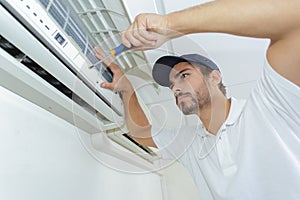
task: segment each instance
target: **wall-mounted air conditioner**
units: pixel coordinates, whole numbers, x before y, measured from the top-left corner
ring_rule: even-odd
[[[82,30],[75,30],[80,27],[79,22],[74,19],[68,19],[69,23],[59,24],[59,20],[54,21],[55,11],[42,5],[48,1],[38,0],[1,0],[0,13],[1,32],[0,39],[0,82],[1,86],[5,87],[63,119],[73,124],[79,129],[91,134],[102,132],[106,132],[111,135],[114,140],[132,151],[141,153],[140,155],[146,154],[145,158],[149,161],[153,161],[153,153],[147,148],[139,146],[121,131],[112,131],[124,129],[123,108],[122,101],[117,93],[104,89],[100,88],[100,83],[104,81],[110,81],[112,75],[105,66],[99,66],[89,69],[90,64],[97,62],[92,49],[94,44],[87,35],[81,36]],[[87,38],[83,43],[80,38]]]

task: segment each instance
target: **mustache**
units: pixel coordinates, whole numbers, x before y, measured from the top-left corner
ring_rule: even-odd
[[[176,101],[177,103],[178,98],[182,96],[192,96],[192,94],[188,92],[184,93],[182,92],[177,93],[175,95]]]

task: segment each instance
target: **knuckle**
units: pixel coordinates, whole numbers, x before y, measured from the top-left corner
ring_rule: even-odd
[[[139,36],[139,32],[138,31],[134,31],[133,34],[134,37],[138,37]]]
[[[139,41],[135,41],[131,43],[135,46],[141,46],[143,44]]]
[[[138,19],[142,18],[144,14],[141,13],[137,15],[136,18],[137,19]]]

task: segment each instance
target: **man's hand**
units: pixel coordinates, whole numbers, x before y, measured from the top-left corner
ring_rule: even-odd
[[[131,26],[126,30],[121,33],[121,39],[123,44],[127,47],[136,46],[138,50],[154,49],[160,47],[162,44],[171,39],[179,36],[180,34],[176,32],[169,29],[169,24],[167,16],[163,16],[156,14],[139,14],[135,19]]]
[[[113,78],[112,82],[105,82],[101,83],[101,87],[109,89],[115,91],[122,93],[122,100],[124,105],[125,115],[125,119],[127,127],[130,133],[134,140],[141,144],[148,146],[156,147],[151,135],[151,126],[148,121],[147,117],[145,116],[144,112],[140,106],[133,87],[130,82],[124,74],[120,67],[110,59],[107,59],[103,61],[113,73]],[[99,59],[103,59],[106,55],[99,47],[95,47],[95,56]]]
[[[113,75],[113,79],[112,82],[105,82],[101,83],[101,87],[115,91],[122,93],[125,92],[132,92],[133,90],[132,86],[130,82],[126,77],[120,67],[110,59],[107,59],[102,62],[112,71]],[[103,51],[103,50],[96,46],[97,47],[94,47],[95,52],[95,56],[100,60],[106,56],[106,55]]]

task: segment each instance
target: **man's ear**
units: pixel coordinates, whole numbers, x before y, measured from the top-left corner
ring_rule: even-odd
[[[222,78],[221,73],[217,70],[213,70],[209,75],[210,78],[212,83],[216,85],[219,85],[217,84],[221,83]]]

